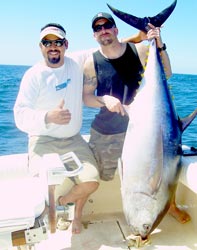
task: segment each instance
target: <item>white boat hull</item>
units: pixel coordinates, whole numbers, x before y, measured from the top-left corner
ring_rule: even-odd
[[[34,245],[35,250],[61,250],[66,249],[79,250],[77,249],[86,250],[115,250],[128,249],[127,243],[125,241],[125,237],[130,233],[122,211],[122,204],[120,190],[120,182],[118,172],[113,181],[106,182],[102,181],[98,190],[90,196],[84,208],[83,222],[84,227],[80,235],[72,235],[70,226],[67,231],[59,231],[57,230],[55,234],[48,233],[48,238]],[[196,211],[197,203],[197,184],[196,180],[197,172],[197,156],[183,156],[183,168],[181,174],[176,195],[177,203],[191,215],[192,221],[182,225],[169,215],[167,214],[162,221],[159,226],[155,229],[151,235],[151,245],[141,248],[144,249],[158,249],[156,250],[171,249],[184,250],[197,249],[197,240],[196,236],[197,230],[197,215]],[[21,165],[21,169],[27,166],[27,154],[19,154],[21,155],[7,156],[0,156],[0,163],[1,167],[6,167],[6,165]],[[69,189],[72,183],[69,179],[67,179],[60,185],[56,186],[55,196],[57,197],[66,193]],[[9,247],[5,248],[5,237],[1,238],[2,234],[0,232],[0,250],[11,249],[17,249]],[[17,172],[21,174],[19,169],[13,172],[15,176]],[[13,209],[16,209],[17,204],[13,204]],[[185,232],[187,232],[187,237],[185,237]],[[7,234],[7,239],[9,239],[9,234]],[[20,158],[20,164],[17,164]],[[13,189],[13,196],[14,194],[14,186]]]

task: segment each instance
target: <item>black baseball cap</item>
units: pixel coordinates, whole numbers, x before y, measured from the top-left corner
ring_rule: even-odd
[[[102,18],[106,19],[113,24],[114,24],[115,28],[116,26],[116,24],[113,18],[110,14],[104,12],[100,12],[98,13],[93,17],[92,22],[92,28],[94,28],[95,23],[100,19],[104,19]]]

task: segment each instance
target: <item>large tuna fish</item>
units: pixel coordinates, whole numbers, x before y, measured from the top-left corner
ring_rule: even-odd
[[[181,120],[176,113],[171,97],[160,56],[157,50],[155,39],[150,42],[148,59],[144,75],[137,94],[133,102],[129,107],[128,114],[130,118],[123,148],[122,156],[120,161],[119,168],[121,183],[121,190],[123,207],[124,213],[132,234],[141,237],[142,240],[145,240],[160,222],[166,213],[170,205],[173,196],[176,190],[177,183],[181,167],[181,156],[182,152],[181,145],[181,137],[182,133],[195,117],[197,113],[197,109],[189,116]]]
[[[121,160],[120,176],[121,180],[121,190],[124,213],[132,234],[141,236],[142,240],[146,238],[160,222],[168,210],[171,200],[175,192],[178,178],[181,168],[181,156],[182,152],[181,145],[181,135],[183,131],[195,117],[197,113],[197,109],[188,117],[182,120],[177,116],[169,91],[162,64],[155,44],[155,40],[151,40],[150,44],[148,60],[145,72],[138,92],[133,102],[129,107],[128,113],[130,118],[123,148]]]

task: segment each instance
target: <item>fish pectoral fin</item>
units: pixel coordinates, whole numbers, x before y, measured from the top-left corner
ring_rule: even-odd
[[[160,186],[161,182],[161,177],[160,175],[156,175],[155,173],[155,175],[151,177],[149,181],[151,189],[151,195],[154,195],[158,190]]]
[[[160,131],[157,134],[156,139],[156,143],[155,147],[157,150],[155,151],[153,155],[153,159],[151,163],[149,175],[149,184],[153,194],[157,192],[160,186],[162,179],[162,175],[164,166],[163,159],[163,138],[161,129],[160,127]]]
[[[127,116],[129,116],[130,111],[131,107],[130,108],[131,105],[132,104],[128,105],[123,105],[124,109],[124,111],[125,111]]]
[[[122,185],[123,175],[123,163],[121,158],[119,158],[118,161],[118,169],[121,182]]]

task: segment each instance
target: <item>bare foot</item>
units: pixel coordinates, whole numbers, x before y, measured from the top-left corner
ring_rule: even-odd
[[[176,205],[172,204],[170,207],[169,212],[169,214],[173,216],[177,221],[183,224],[191,220],[191,219],[190,215],[183,210],[179,209]]]
[[[72,222],[72,233],[75,234],[80,234],[82,227],[81,221],[78,219],[74,219]]]

